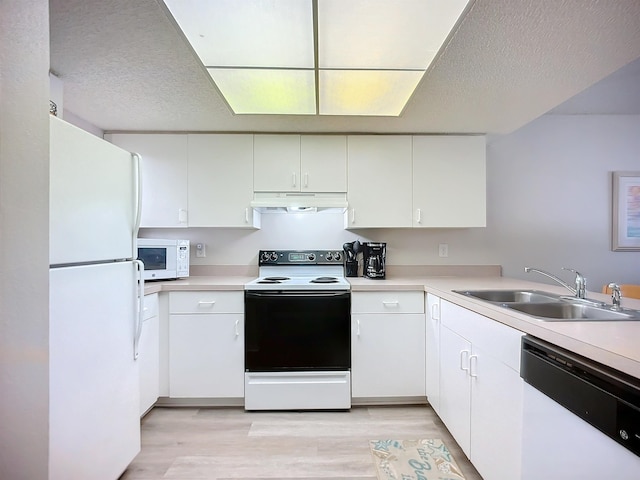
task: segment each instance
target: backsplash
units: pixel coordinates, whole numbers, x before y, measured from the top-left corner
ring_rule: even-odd
[[[387,242],[387,265],[448,265],[497,263],[483,246],[487,243],[479,239],[485,229],[381,229],[345,230],[343,214],[331,212],[313,213],[266,213],[262,215],[262,226],[261,230],[210,228],[161,229],[141,229],[140,236],[149,237],[189,239],[193,244],[206,243],[206,258],[196,258],[193,245],[191,251],[191,265],[196,267],[207,265],[241,265],[257,266],[257,254],[260,249],[341,249],[343,244],[357,239],[361,242],[372,241]],[[448,257],[439,257],[438,252],[440,243],[448,244]]]

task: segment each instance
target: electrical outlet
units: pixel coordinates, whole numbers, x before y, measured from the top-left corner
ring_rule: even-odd
[[[448,257],[448,244],[444,243],[443,244],[439,244],[438,253],[439,253],[439,257]]]
[[[206,256],[206,245],[203,243],[200,243],[196,244],[196,257],[201,258],[207,257]]]

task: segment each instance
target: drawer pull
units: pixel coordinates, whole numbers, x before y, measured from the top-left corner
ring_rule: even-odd
[[[469,358],[469,373],[470,377],[477,378],[477,362],[478,358],[477,355],[471,355]]]
[[[216,302],[214,301],[199,301],[198,304],[200,306],[212,307]]]
[[[399,305],[399,301],[382,301],[382,302],[385,307],[390,307],[397,308]]]
[[[469,372],[469,356],[470,352],[467,350],[462,350],[460,353],[460,369],[466,372]]]

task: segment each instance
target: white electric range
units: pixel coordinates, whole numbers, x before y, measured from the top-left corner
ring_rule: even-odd
[[[343,254],[340,250],[271,250],[259,252],[259,278],[245,285],[245,410],[309,410],[348,409],[351,405],[351,387],[350,380],[351,354],[350,283],[344,278]]]

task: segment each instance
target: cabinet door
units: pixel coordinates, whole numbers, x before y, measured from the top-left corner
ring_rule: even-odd
[[[471,414],[471,439],[470,450],[472,463],[485,480],[507,480],[520,478],[521,448],[522,428],[523,381],[517,372],[493,356],[490,351],[477,348],[474,343],[470,362],[472,391]]]
[[[348,136],[348,196],[349,208],[346,214],[345,228],[386,227],[412,227],[412,193],[411,136]]]
[[[159,364],[160,360],[159,351],[159,317],[156,315],[143,322],[139,348],[139,356],[138,360],[139,364],[140,379],[140,414],[141,416],[153,406],[159,397]]]
[[[187,162],[187,134],[112,134],[104,138],[127,150],[140,154],[142,158],[142,206],[141,227],[186,227],[188,223]]]
[[[413,136],[413,227],[486,227],[486,153],[485,138],[481,136]]]
[[[253,195],[253,136],[228,134],[213,135],[205,134],[189,134],[188,139],[188,195],[190,208],[189,217],[189,226],[198,227],[259,227],[258,216],[250,206]]]
[[[425,387],[427,398],[430,404],[438,414],[440,411],[440,298],[432,294],[428,293],[426,296],[426,363],[425,367],[426,377]]]
[[[254,190],[261,192],[293,192],[300,191],[300,135],[254,135]]]
[[[316,192],[347,192],[347,137],[343,135],[301,135],[301,191]]]
[[[425,356],[424,335],[424,314],[418,314],[357,314],[352,316],[352,397],[361,397],[424,396],[424,360]]]
[[[440,335],[440,408],[439,415],[468,458],[470,454],[470,421],[471,401],[469,367],[469,358],[471,354],[471,344],[465,339],[441,324]]]
[[[169,321],[169,359],[170,397],[197,398],[241,398],[244,394],[244,357],[243,314],[195,314],[193,315],[171,315]]]

